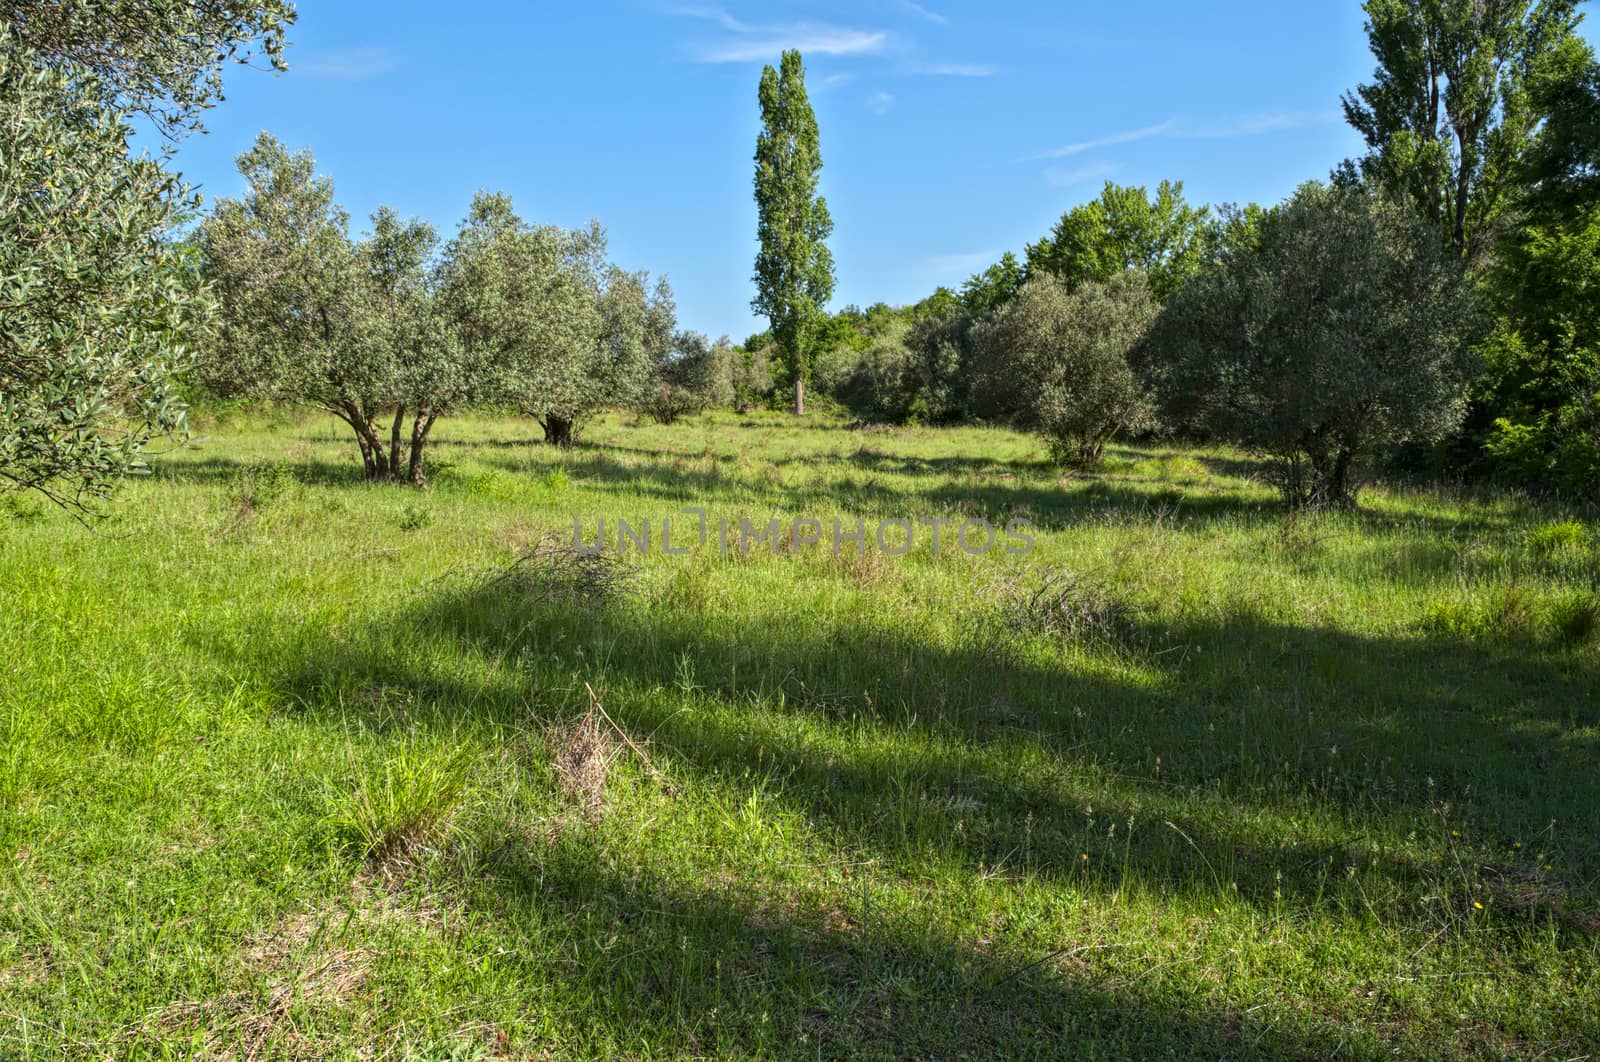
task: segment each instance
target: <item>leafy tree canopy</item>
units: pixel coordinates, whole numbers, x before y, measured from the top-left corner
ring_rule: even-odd
[[[0,22],[10,27],[14,43],[30,50],[42,65],[89,78],[102,102],[116,109],[142,113],[170,136],[199,128],[199,114],[223,98],[222,69],[229,62],[249,63],[261,57],[275,69],[283,70],[287,29],[297,17],[294,5],[286,0],[0,0]]]
[[[1437,440],[1460,425],[1473,358],[1470,351],[1477,324],[1471,288],[1436,232],[1407,207],[1357,189],[1311,184],[1263,219],[1258,239],[1226,251],[1219,265],[1198,275],[1168,305],[1135,359],[1158,386],[1172,422],[1219,435],[1274,457],[1285,498],[1294,506],[1353,505],[1358,487],[1358,460],[1393,442]]]
[[[1364,137],[1369,150],[1360,167],[1367,179],[1406,199],[1446,236],[1456,255],[1475,265],[1489,252],[1516,198],[1520,164],[1546,112],[1529,95],[1530,84],[1577,33],[1578,0],[1366,0],[1367,35],[1378,64],[1373,80],[1343,98],[1347,120]]]
[[[1048,274],[1061,280],[1070,290],[1090,281],[1104,283],[1131,269],[1144,272],[1155,295],[1165,301],[1201,266],[1209,252],[1210,208],[1189,206],[1184,197],[1182,182],[1163,181],[1152,198],[1146,189],[1107,183],[1100,197],[1065,214],[1049,236],[1027,248],[1027,274],[1032,277]]]
[[[129,154],[129,130],[92,73],[49,62],[0,24],[0,358],[0,490],[34,489],[80,514],[87,513],[126,475],[144,471],[142,456],[153,438],[182,429],[184,415],[176,380],[210,321],[211,304],[184,255],[164,239],[171,226],[198,203],[157,161]]]

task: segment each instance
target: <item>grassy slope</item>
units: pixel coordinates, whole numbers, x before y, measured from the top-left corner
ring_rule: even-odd
[[[435,489],[426,494],[354,483],[353,448],[330,422],[232,424],[128,490],[108,524],[88,531],[51,512],[0,518],[0,1056],[247,1054],[1062,1057],[1247,1054],[1583,1054],[1599,1044],[1600,646],[1561,611],[1594,582],[1600,543],[1563,545],[1538,511],[1512,501],[1373,490],[1365,513],[1286,523],[1236,454],[1119,449],[1102,475],[1059,482],[1028,438],[991,430],[869,432],[722,416],[662,430],[606,421],[570,456],[529,444],[527,423],[468,419],[443,425]],[[596,605],[549,604],[484,578],[546,529],[600,516],[662,519],[687,503],[719,515],[1028,516],[1044,530],[1032,557],[878,556],[649,557],[636,592]],[[1052,565],[1100,582],[1134,613],[1113,637],[1071,639],[1008,627],[1005,586],[1029,588]],[[583,713],[587,682],[653,761],[619,756],[599,816],[586,816],[558,783],[559,727]],[[407,860],[362,861],[361,796],[386,815],[446,810],[448,822]],[[240,463],[286,463],[296,481],[252,512],[240,512]]]

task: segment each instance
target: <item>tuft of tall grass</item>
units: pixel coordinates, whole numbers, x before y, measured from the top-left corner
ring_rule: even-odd
[[[1530,529],[1527,534],[1528,547],[1533,554],[1546,558],[1579,552],[1584,549],[1589,539],[1588,529],[1581,523],[1569,520],[1542,523]]]
[[[408,856],[449,836],[462,801],[474,759],[467,746],[431,747],[414,742],[378,766],[358,771],[350,785],[330,791],[324,824],[345,848],[359,852],[364,857],[381,861]]]

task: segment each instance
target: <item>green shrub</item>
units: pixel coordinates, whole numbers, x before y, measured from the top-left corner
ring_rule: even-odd
[[[974,328],[972,342],[975,369],[975,404],[980,411],[1009,412],[1019,426],[1034,429],[1044,436],[1053,459],[1061,465],[1092,465],[1098,463],[1106,443],[1122,430],[1142,430],[1154,426],[1152,404],[1129,363],[1129,354],[1154,322],[1160,309],[1142,273],[1125,273],[1105,284],[1090,282],[1073,291],[1052,277],[1032,281],[994,315]]]
[[[1600,633],[1600,594],[1587,592],[1572,595],[1556,602],[1552,609],[1552,624],[1557,638],[1566,645],[1579,646],[1592,644]]]
[[[500,501],[516,501],[521,499],[527,494],[527,485],[511,474],[500,470],[491,470],[468,478],[465,482],[466,491],[474,496]]]
[[[1532,643],[1572,647],[1590,644],[1600,632],[1600,594],[1585,591],[1554,598],[1541,597],[1519,586],[1508,586],[1478,598],[1456,598],[1433,601],[1426,606],[1420,625],[1422,630],[1432,635],[1495,644]]]

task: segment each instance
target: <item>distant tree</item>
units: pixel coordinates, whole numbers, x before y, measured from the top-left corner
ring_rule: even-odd
[[[558,349],[521,400],[524,410],[539,420],[551,445],[571,446],[578,428],[598,411],[607,407],[633,408],[646,397],[655,367],[669,355],[676,326],[675,304],[669,283],[663,277],[652,283],[647,272],[631,273],[601,260],[583,273],[595,305],[599,329],[593,340]],[[593,225],[583,240],[592,253],[604,253],[604,231]]]
[[[775,388],[767,355],[768,344],[748,343],[743,347],[733,346],[729,363],[734,395],[734,407],[738,412],[743,413],[758,405],[765,403]]]
[[[109,109],[143,114],[165,135],[174,138],[198,128],[201,113],[223,98],[222,68],[229,62],[248,63],[263,54],[274,69],[284,70],[285,33],[296,17],[295,6],[285,0],[0,0],[0,24],[9,27],[11,45],[27,50],[36,64],[81,78],[79,90]]]
[[[1579,35],[1569,35],[1550,51],[1527,87],[1531,109],[1544,120],[1523,158],[1518,182],[1524,190],[1521,206],[1524,217],[1540,223],[1574,219],[1600,203],[1600,67],[1593,47]]]
[[[1364,137],[1369,150],[1360,167],[1368,180],[1406,199],[1443,233],[1457,257],[1474,266],[1486,256],[1516,199],[1519,163],[1546,114],[1529,98],[1528,87],[1548,58],[1576,33],[1580,0],[1366,0],[1367,35],[1378,65],[1373,81],[1344,96],[1347,121]]]
[[[643,405],[645,413],[661,424],[672,424],[683,417],[700,413],[709,407],[728,407],[734,403],[736,355],[728,338],[723,337],[713,344],[701,332],[683,331],[676,334],[667,357],[656,367],[655,378]]]
[[[144,471],[143,455],[153,438],[181,430],[185,419],[176,381],[210,322],[211,302],[182,251],[165,240],[168,230],[197,202],[157,161],[129,153],[130,130],[106,101],[113,95],[93,74],[24,47],[12,30],[0,23],[0,323],[0,493],[30,488],[83,516],[127,475]]]
[[[470,356],[491,367],[490,395],[533,415],[547,398],[566,399],[574,352],[598,352],[604,331],[595,291],[593,229],[570,232],[554,227],[532,227],[517,215],[508,195],[481,191],[443,257],[441,292],[443,309]],[[566,446],[572,442],[572,421],[547,412],[546,440]]]
[[[755,197],[759,216],[759,249],[753,277],[758,290],[751,307],[769,320],[777,349],[792,379],[795,415],[804,415],[805,384],[810,372],[810,332],[834,292],[834,262],[826,243],[834,228],[824,199],[817,195],[818,175],[822,166],[817,122],[807,96],[802,55],[797,51],[785,51],[779,69],[764,67],[759,92],[763,128],[756,149]]]
[[[670,287],[664,279],[652,284],[648,274],[626,272],[608,262],[606,232],[597,222],[573,231],[528,225],[517,215],[507,195],[481,192],[444,257],[441,296],[446,314],[474,363],[489,366],[491,394],[538,420],[549,444],[570,447],[582,422],[604,406],[636,406],[645,396],[653,367],[666,355],[676,323]]]
[[[1048,274],[1062,281],[1069,291],[1087,282],[1105,283],[1132,269],[1144,272],[1156,297],[1165,302],[1200,266],[1209,254],[1210,211],[1189,206],[1184,197],[1182,183],[1162,181],[1153,199],[1144,187],[1126,187],[1107,182],[1100,197],[1065,214],[1049,236],[1027,248],[1027,275],[1033,277]]]
[[[998,262],[982,272],[971,277],[963,286],[960,298],[963,309],[972,316],[982,316],[992,312],[1015,296],[1025,282],[1027,275],[1024,265],[1012,252],[1006,252]]]
[[[941,286],[931,295],[911,307],[908,315],[912,320],[927,319],[947,319],[964,313],[960,296],[949,288]]]
[[[356,437],[367,479],[423,481],[423,450],[436,419],[477,390],[482,380],[438,309],[431,263],[437,238],[432,227],[418,221],[403,222],[387,207],[373,214],[373,233],[358,245],[348,238],[348,215],[335,202],[332,180],[317,174],[311,152],[291,152],[265,132],[237,162],[249,188],[242,200],[221,199],[199,230],[205,275],[217,291],[223,310],[219,339],[207,360],[203,377],[214,391],[313,404],[347,423]]]
[[[924,315],[912,319],[903,341],[909,355],[904,367],[901,384],[905,397],[906,419],[933,424],[951,424],[970,416],[972,403],[971,362],[971,334],[976,318],[966,313],[952,313],[941,316]]]
[[[979,370],[980,408],[1010,412],[1018,425],[1038,432],[1048,441],[1053,458],[1062,464],[1091,465],[1100,461],[1105,444],[1123,430],[1141,430],[1153,425],[1152,404],[1128,357],[1154,322],[1160,308],[1144,275],[1130,270],[1105,283],[1086,281],[1073,291],[1062,281],[1048,276],[1030,281],[1011,301],[974,329],[972,341]]]
[[[424,452],[436,422],[462,404],[484,395],[488,366],[470,354],[443,311],[439,297],[438,235],[432,226],[415,218],[404,222],[390,207],[381,207],[372,217],[372,234],[357,247],[357,261],[365,284],[358,290],[363,298],[362,312],[373,358],[391,374],[389,390],[393,409],[390,420],[389,477],[418,486],[425,484]],[[374,464],[383,456],[374,451]]]
[[[1294,507],[1353,506],[1359,487],[1359,461],[1381,447],[1404,441],[1434,441],[1460,425],[1472,363],[1473,298],[1462,270],[1434,229],[1408,208],[1357,189],[1310,185],[1265,218],[1257,242],[1228,251],[1219,265],[1196,277],[1170,302],[1148,338],[1140,362],[1154,379],[1169,417],[1271,456],[1284,498]]]

